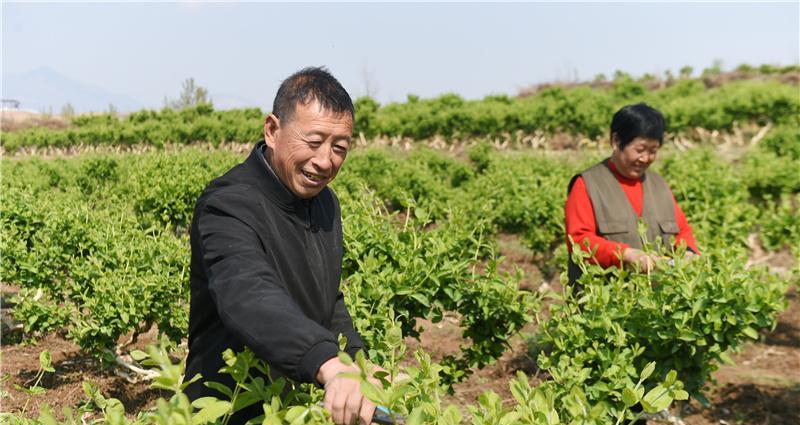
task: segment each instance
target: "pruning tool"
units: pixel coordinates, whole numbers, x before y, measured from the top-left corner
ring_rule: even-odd
[[[401,425],[405,424],[405,418],[392,412],[388,408],[378,405],[373,415],[372,422],[381,425]]]
[[[380,425],[405,425],[405,419],[404,417],[393,412],[386,407],[378,405],[373,415],[371,422],[372,423]],[[322,407],[322,402],[318,404]]]

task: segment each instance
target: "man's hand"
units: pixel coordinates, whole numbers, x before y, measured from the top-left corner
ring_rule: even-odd
[[[640,250],[633,248],[627,248],[623,253],[622,260],[623,264],[636,270],[643,273],[647,273],[654,270],[656,266],[656,262],[658,258],[655,254],[648,254]]]
[[[358,423],[362,425],[370,425],[376,406],[360,393],[360,384],[359,380],[338,376],[344,372],[359,373],[359,369],[354,365],[348,366],[342,363],[338,358],[334,357],[324,363],[320,368],[317,374],[317,381],[323,385],[325,390],[324,407],[331,413],[333,421],[338,425],[354,425]]]

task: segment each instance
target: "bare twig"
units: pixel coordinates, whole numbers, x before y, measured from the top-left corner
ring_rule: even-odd
[[[128,374],[121,371],[120,375],[122,376],[131,382],[137,382],[143,380],[152,380],[158,377],[158,373],[154,371],[142,368],[138,366],[133,362],[126,359],[129,356],[124,356],[106,349],[106,352],[114,357],[114,363],[136,374],[136,377],[133,377]]]
[[[771,128],[771,123],[768,123],[766,126],[762,127],[754,137],[750,140],[749,145],[753,146],[757,145],[759,141],[763,139]]]

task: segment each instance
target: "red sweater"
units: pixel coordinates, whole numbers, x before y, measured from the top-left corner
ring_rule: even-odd
[[[591,261],[604,267],[619,266],[622,253],[629,247],[627,244],[611,241],[597,234],[594,212],[583,178],[578,176],[568,196],[565,207],[565,224],[567,237],[567,247],[571,251],[571,245],[569,237],[580,245],[583,250],[589,252],[596,248],[595,255]],[[643,192],[641,179],[628,179],[619,174],[615,166],[609,160],[609,166],[638,217],[641,217],[643,205]],[[676,221],[679,227],[679,232],[676,236],[676,243],[685,243],[687,247],[696,253],[699,253],[693,233],[684,214],[673,195]]]

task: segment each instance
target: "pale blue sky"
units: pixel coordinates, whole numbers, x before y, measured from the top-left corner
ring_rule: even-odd
[[[597,4],[303,4],[115,3],[29,4],[2,2],[2,70],[4,77],[46,66],[70,78],[136,99],[147,106],[161,107],[165,95],[175,96],[183,80],[191,75],[217,98],[233,98],[268,110],[280,80],[305,65],[327,65],[354,97],[365,94],[368,80],[374,95],[382,102],[404,100],[409,92],[427,97],[453,91],[470,99],[494,93],[515,94],[519,88],[538,82],[590,78],[600,72],[611,75],[617,68],[638,75],[646,72],[657,73],[687,65],[700,69],[720,58],[727,69],[744,62],[790,64],[800,61],[800,3],[742,3],[674,4],[615,3]]]

